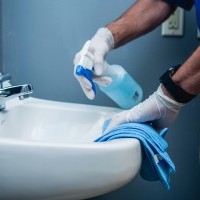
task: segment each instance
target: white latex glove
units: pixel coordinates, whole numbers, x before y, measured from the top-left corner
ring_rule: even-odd
[[[97,84],[104,85],[104,86],[110,84],[111,81],[110,78],[106,77],[103,76],[104,59],[105,57],[114,46],[114,41],[112,33],[106,28],[105,29],[104,27],[99,29],[95,35],[91,39],[87,54],[93,63],[93,81],[97,83]],[[78,76],[74,73],[75,77],[76,77],[80,84],[86,96],[90,99],[94,99],[95,95],[92,89],[92,86],[90,82],[83,76]],[[84,52],[85,55],[85,53],[82,48],[82,50],[78,52],[75,56],[74,61],[74,71],[75,73],[76,67],[79,63],[80,59]]]
[[[123,111],[117,114],[112,117],[109,125],[105,131],[107,132],[116,126],[124,123],[131,122],[152,122],[153,126],[158,130],[169,126],[176,118],[181,108],[184,104],[176,102],[165,95],[164,94],[162,90],[160,85],[157,90],[156,92],[155,92],[147,99],[131,109],[126,111]]]

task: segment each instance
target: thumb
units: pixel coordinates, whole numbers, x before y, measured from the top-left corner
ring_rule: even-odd
[[[93,76],[93,81],[97,84],[101,86],[104,86],[105,87],[111,84],[112,82],[112,78],[111,78],[107,76]]]
[[[127,115],[128,111],[123,111],[121,112],[116,114],[112,117],[108,126],[106,130],[104,131],[107,132],[111,130],[111,129],[115,127],[124,123],[127,123]]]

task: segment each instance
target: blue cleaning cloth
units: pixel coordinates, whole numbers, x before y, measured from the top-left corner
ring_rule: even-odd
[[[150,181],[155,181],[160,180],[166,189],[170,189],[170,174],[175,172],[175,166],[166,151],[168,147],[167,142],[163,138],[167,131],[167,128],[162,130],[159,134],[150,124],[134,123],[126,123],[113,128],[113,129],[96,139],[94,142],[103,142],[116,139],[125,138],[135,138],[139,140],[143,149],[143,158],[141,167],[140,172],[140,176],[144,179]],[[103,126],[102,131],[103,133],[107,127],[111,120],[106,120]]]

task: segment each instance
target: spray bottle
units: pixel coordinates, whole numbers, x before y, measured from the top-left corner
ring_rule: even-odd
[[[111,65],[110,65],[106,62],[105,61],[103,75],[110,77],[113,81],[107,86],[101,86],[99,85],[100,90],[106,94],[108,96],[123,109],[129,109],[141,102],[143,96],[143,92],[141,87],[139,85],[127,72],[122,66],[116,65],[115,64]]]
[[[103,70],[103,74],[101,75],[109,77],[113,80],[112,81],[109,85],[105,86],[100,86],[99,84],[99,89],[103,92],[115,102],[120,107],[124,109],[129,109],[141,102],[143,94],[142,88],[139,85],[127,72],[124,68],[118,65],[109,65],[106,61],[104,64]],[[89,47],[90,41],[88,41],[83,48],[83,52],[79,63],[76,68],[76,74],[80,76],[84,76],[91,82],[93,91],[96,95],[96,89],[94,83],[92,79],[93,61],[93,56],[89,53],[88,49]]]

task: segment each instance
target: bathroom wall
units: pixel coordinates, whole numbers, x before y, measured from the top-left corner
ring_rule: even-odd
[[[108,106],[116,106],[114,102],[98,90],[97,95],[94,101],[87,100],[79,85],[73,76],[73,59],[75,54],[82,47],[86,40],[91,38],[99,27],[103,26],[117,17],[135,1],[131,0],[32,0],[2,0],[2,12],[3,18],[2,22],[3,30],[2,34],[3,42],[3,71],[11,73],[13,84],[32,83],[34,88],[34,97],[69,102]],[[142,180],[140,176],[125,186],[108,194],[92,199],[99,200],[109,200],[113,199],[118,200],[130,199],[143,200],[149,199],[160,200],[178,199],[187,200],[191,199],[196,200],[200,200],[200,170],[198,153],[199,149],[200,131],[199,120],[200,102],[198,97],[183,108],[175,123],[170,128],[166,138],[169,144],[169,153],[176,166],[176,173],[171,176],[171,190],[167,192],[159,182],[149,182]],[[200,43],[196,36],[197,31],[195,11],[193,7],[192,12],[185,12],[184,36],[180,37],[161,37],[161,26],[149,34],[111,52],[107,58],[110,63],[116,63],[124,66],[127,70],[143,88],[144,92],[144,99],[157,89],[158,83],[158,78],[166,69],[175,64],[183,62]]]

